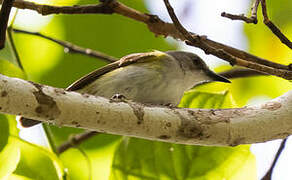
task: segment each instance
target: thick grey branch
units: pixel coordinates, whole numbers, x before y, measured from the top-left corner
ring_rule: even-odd
[[[240,144],[247,144],[261,142],[285,137],[292,133],[292,91],[289,92],[282,96],[261,105],[230,109],[198,109],[172,108],[161,106],[150,106],[136,103],[131,101],[121,102],[112,101],[101,97],[97,97],[85,94],[80,94],[76,92],[68,92],[61,89],[55,88],[1,75],[0,76],[0,112],[17,115],[21,115],[26,117],[56,124],[60,126],[65,126],[78,127],[95,131],[128,136],[185,144],[232,146]]]

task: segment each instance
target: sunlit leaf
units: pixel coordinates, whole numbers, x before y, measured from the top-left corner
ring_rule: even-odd
[[[12,63],[14,60],[14,58],[12,54],[8,43],[7,42],[6,40],[5,43],[5,48],[0,50],[0,59],[5,60],[6,60]]]
[[[42,147],[37,146],[24,141],[17,138],[14,138],[19,142],[21,150],[21,158],[19,163],[14,173],[14,174],[22,176],[33,179],[40,179],[49,180],[62,179],[62,178],[64,174],[64,170],[62,165],[60,161],[56,156],[56,155],[51,152],[50,152]]]
[[[15,65],[9,62],[10,61],[2,60],[0,58],[0,73],[7,76],[13,77],[24,78],[25,76],[24,72],[19,68]]]
[[[16,168],[20,159],[20,149],[17,142],[13,139],[11,139],[10,137],[9,142],[5,147],[0,153],[0,163],[1,161],[0,170],[0,179],[5,179],[9,177],[13,172]]]
[[[22,176],[15,174],[11,174],[8,178],[7,180],[33,180],[33,179],[23,176]]]
[[[6,144],[7,146],[9,134],[9,124],[8,120],[5,115],[0,114],[0,124],[1,122],[0,130],[1,134],[0,132],[0,153]]]
[[[113,164],[111,178],[115,180],[120,179],[127,179],[131,180],[140,179],[157,179],[168,180],[176,179],[180,180],[189,179],[208,179],[212,180],[221,179],[256,179],[255,162],[253,155],[249,151],[249,146],[244,146],[233,148],[210,147],[181,145],[144,140],[132,138],[125,138],[116,152]]]

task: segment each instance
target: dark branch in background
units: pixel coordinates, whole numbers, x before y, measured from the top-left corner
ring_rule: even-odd
[[[174,24],[177,29],[187,41],[186,40],[186,44],[197,47],[201,48],[207,54],[211,54],[216,56],[222,59],[227,61],[232,65],[237,65],[245,67],[265,73],[278,76],[287,79],[292,79],[292,71],[287,71],[270,67],[252,62],[247,61],[243,59],[236,57],[229,53],[221,49],[218,49],[211,46],[203,41],[203,40],[207,38],[203,37],[204,36],[193,35],[190,33],[181,25],[174,12],[173,9],[169,3],[168,0],[164,0],[164,2],[167,8],[169,14]]]
[[[280,30],[273,22],[269,20],[267,13],[266,2],[266,0],[261,0],[262,10],[263,17],[264,19],[264,23],[280,40],[280,41],[291,49],[292,49],[292,43]]]
[[[269,75],[261,72],[260,72],[249,69],[235,68],[237,69],[233,69],[219,73],[219,75],[223,76],[228,79],[242,78],[247,77],[261,76],[265,76]]]
[[[198,38],[199,36],[193,33],[190,34],[193,36],[197,36],[197,44],[188,44],[202,49],[208,53],[213,52],[217,52],[212,54],[225,60],[229,59],[233,64],[236,59],[238,65],[246,67],[259,71],[267,73],[281,77],[289,80],[292,79],[292,71],[290,71],[291,67],[275,63],[255,56],[243,51],[234,48],[214,41],[210,40],[203,36],[203,38]],[[113,0],[99,5],[72,6],[70,12],[85,14],[88,13],[96,13],[109,14],[113,12],[147,24],[148,28],[156,35],[172,36],[176,39],[187,40],[176,28],[172,23],[166,23],[154,15],[145,14],[133,9],[128,7],[121,3]],[[16,0],[14,7],[31,9],[37,11],[37,9],[43,9],[44,5],[32,4],[28,2],[20,0]],[[61,11],[62,7],[56,6],[51,6],[45,5],[45,9],[57,9],[59,13],[69,13],[63,9]],[[94,7],[99,10],[93,11]],[[66,10],[70,7],[65,7]]]
[[[265,175],[261,180],[271,180],[272,174],[276,164],[282,152],[285,148],[286,143],[288,138],[286,138],[283,140],[282,141],[276,154],[272,164],[270,168]]]
[[[257,11],[259,3],[260,1],[262,6],[263,21],[266,26],[280,39],[280,41],[291,49],[292,49],[292,43],[280,30],[273,22],[269,20],[267,13],[266,2],[266,0],[256,0],[254,5],[252,9],[252,14],[250,18],[246,17],[243,15],[235,15],[223,12],[220,16],[225,17],[234,20],[241,20],[246,22],[247,23],[252,23],[256,24],[257,22]]]
[[[13,29],[14,32],[17,33],[21,33],[38,36],[43,38],[54,42],[64,47],[64,51],[67,53],[77,53],[90,56],[92,57],[101,59],[106,61],[107,62],[113,62],[117,60],[119,60],[115,58],[105,54],[88,48],[84,48],[76,45],[69,42],[56,39],[42,34],[37,32],[31,32],[17,29]]]
[[[42,5],[31,2],[20,0],[15,0],[13,4],[13,6],[18,8],[19,9],[28,9],[33,10],[43,15],[58,14],[94,14],[98,13],[107,14],[111,14],[113,13],[112,8],[111,8],[106,4],[108,3],[103,3],[96,5],[89,5],[61,6]],[[0,0],[1,3],[3,0]]]
[[[65,52],[78,53],[80,54],[92,56],[92,57],[105,60],[109,62],[117,61],[119,59],[117,59],[106,54],[101,53],[93,50],[84,48],[73,44],[69,42],[56,39],[36,32],[31,32],[23,30],[21,30],[13,28],[12,30],[16,33],[22,33],[31,35],[35,35],[52,41],[68,49],[67,52],[65,49]],[[262,73],[254,70],[248,69],[242,69],[236,68],[238,69],[234,69],[220,73],[219,74],[229,79],[240,78],[247,77],[264,75],[268,75],[269,74]]]
[[[1,9],[0,14],[0,49],[3,49],[5,45],[6,31],[8,23],[9,17],[14,0],[3,0]]]
[[[70,139],[58,147],[57,152],[58,150],[58,154],[60,154],[64,152],[70,148],[78,146],[80,144],[90,138],[98,134],[98,132],[92,131],[89,131],[79,134],[76,135],[71,137]]]
[[[11,50],[13,53],[15,59],[18,66],[23,72],[24,74],[25,72],[25,71],[22,64],[17,50],[12,36],[12,27],[8,27],[7,30],[7,34],[8,42],[10,45]]]
[[[252,23],[257,24],[258,20],[257,19],[257,13],[258,7],[260,0],[256,0],[252,8],[252,13],[250,18],[245,16],[244,15],[244,14],[239,15],[235,15],[224,12],[221,13],[221,16],[224,17],[228,18],[232,20],[241,20],[246,22],[247,23]]]

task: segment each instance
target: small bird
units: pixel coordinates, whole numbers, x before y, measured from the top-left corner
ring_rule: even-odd
[[[185,91],[190,89],[196,85],[204,82],[217,81],[229,83],[231,82],[229,80],[211,71],[200,57],[193,53],[181,51],[169,51],[165,52],[157,51],[140,53],[131,54],[123,57],[118,61],[114,62],[94,71],[78,80],[68,87],[66,90],[72,91],[110,98],[116,94],[120,94],[130,100],[142,103],[162,105],[169,104],[174,105],[178,105]],[[41,122],[21,117],[20,121],[23,127],[29,127]]]

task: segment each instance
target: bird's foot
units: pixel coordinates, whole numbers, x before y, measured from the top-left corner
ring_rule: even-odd
[[[121,94],[115,94],[110,98],[110,102],[126,102],[126,100],[127,100],[125,96]]]
[[[162,106],[166,106],[170,108],[175,108],[177,106],[171,103],[165,103],[163,104],[162,105]]]

